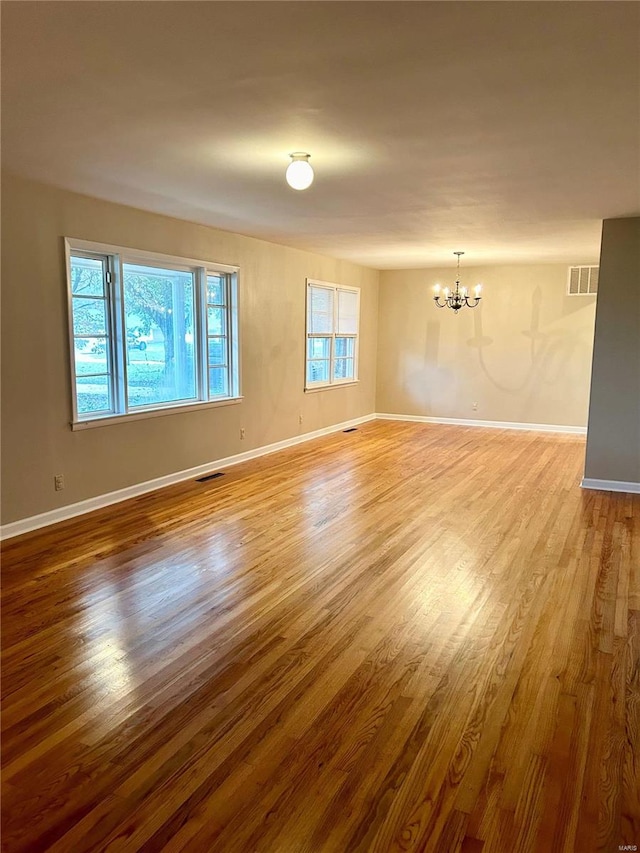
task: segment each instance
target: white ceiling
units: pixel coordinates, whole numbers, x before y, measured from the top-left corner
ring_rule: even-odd
[[[467,266],[480,263],[598,261],[601,219],[640,214],[640,4],[632,2],[54,2],[2,2],[3,166],[13,172],[90,195],[382,268],[453,265],[453,250],[465,249]],[[307,192],[294,192],[283,181],[290,151],[308,151],[317,176]]]

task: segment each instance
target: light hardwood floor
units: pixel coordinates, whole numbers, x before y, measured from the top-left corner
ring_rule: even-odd
[[[6,851],[166,850],[295,853],[399,850],[476,853],[617,851],[621,844],[640,844],[639,736],[640,726],[640,497],[579,489],[585,443],[578,437],[374,421],[351,433],[334,435],[232,468],[216,481],[182,484],[4,544],[3,555],[3,844]]]

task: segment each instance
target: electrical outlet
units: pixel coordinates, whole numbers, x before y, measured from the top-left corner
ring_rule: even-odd
[[[472,402],[472,409],[473,411],[477,411],[478,409],[478,403],[476,402]]]
[[[58,474],[54,476],[54,487],[56,491],[60,491],[64,489],[64,474]]]
[[[240,428],[240,439],[244,439],[246,433],[245,428]]]
[[[303,421],[303,415],[301,414],[299,414],[299,424],[302,425]]]

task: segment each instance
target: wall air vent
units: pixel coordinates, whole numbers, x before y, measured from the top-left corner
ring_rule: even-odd
[[[571,296],[576,296],[593,295],[597,294],[598,286],[599,266],[570,266],[568,274],[567,293]]]

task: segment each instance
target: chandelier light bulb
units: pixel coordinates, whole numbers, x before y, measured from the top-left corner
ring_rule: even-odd
[[[301,191],[307,189],[312,183],[314,179],[314,172],[309,162],[310,155],[304,152],[296,152],[290,155],[292,161],[287,168],[286,173],[286,181],[293,189]]]

